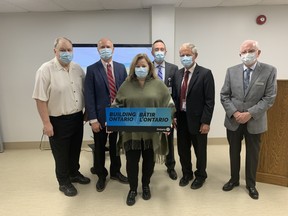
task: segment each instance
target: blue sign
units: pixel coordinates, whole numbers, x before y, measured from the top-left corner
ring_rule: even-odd
[[[106,108],[106,115],[107,131],[121,131],[138,132],[142,131],[143,132],[169,132],[171,129],[171,108]]]

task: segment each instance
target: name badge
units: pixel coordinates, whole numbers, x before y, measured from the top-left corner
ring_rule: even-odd
[[[181,107],[182,111],[186,111],[186,100],[183,100],[182,103],[182,109]]]

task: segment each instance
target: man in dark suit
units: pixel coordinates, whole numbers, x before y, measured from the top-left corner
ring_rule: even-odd
[[[114,47],[112,41],[106,38],[101,38],[98,43],[97,48],[101,58],[99,61],[92,65],[88,66],[85,81],[85,94],[86,110],[91,127],[93,132],[95,148],[94,151],[94,167],[91,168],[91,172],[98,175],[98,180],[96,186],[97,191],[100,192],[104,190],[106,185],[106,179],[108,172],[105,166],[105,147],[108,135],[109,137],[109,149],[111,165],[110,166],[110,178],[118,181],[122,183],[128,183],[127,177],[123,176],[120,171],[121,163],[120,157],[116,152],[117,132],[107,133],[105,125],[106,119],[105,112],[105,108],[110,106],[116,95],[117,90],[127,77],[127,73],[124,65],[111,60],[114,51]]]
[[[207,136],[210,129],[210,124],[214,108],[215,89],[214,84],[214,79],[211,70],[210,70],[198,65],[195,61],[198,55],[195,45],[189,43],[185,43],[181,45],[179,52],[181,62],[184,67],[177,72],[174,77],[173,96],[176,108],[176,117],[174,120],[174,124],[177,128],[177,138],[178,152],[182,168],[183,176],[180,180],[179,185],[183,187],[189,184],[189,181],[193,179],[193,175],[191,157],[191,143],[193,146],[196,158],[196,170],[194,173],[196,178],[191,185],[191,189],[197,189],[202,187],[207,177],[206,169],[207,161]]]
[[[174,77],[174,75],[178,70],[178,66],[175,65],[167,62],[163,59],[165,59],[166,52],[167,52],[165,43],[161,40],[156,40],[152,45],[152,54],[154,57],[154,61],[153,61],[156,73],[158,74],[159,79],[161,79],[165,83],[168,88],[170,92],[171,95],[172,93],[172,85]],[[174,138],[173,134],[174,132],[173,127],[168,137],[168,147],[169,151],[167,156],[166,157],[166,161],[165,163],[169,177],[173,180],[177,180],[177,174],[175,170],[175,163],[176,165],[174,154]]]
[[[245,136],[246,152],[246,162],[245,166],[246,186],[251,198],[255,199],[259,199],[259,194],[256,188],[256,173],[258,165],[258,161],[260,146],[260,135],[267,130],[267,119],[266,112],[273,104],[275,100],[277,88],[276,77],[276,68],[270,65],[258,62],[257,60],[261,52],[257,41],[251,40],[245,40],[240,47],[240,56],[243,63],[232,67],[228,68],[226,75],[225,81],[220,93],[221,101],[226,113],[225,122],[225,126],[227,130],[227,139],[229,143],[230,151],[230,162],[231,178],[223,187],[224,192],[232,190],[235,186],[239,186],[240,157],[241,147],[241,142]]]

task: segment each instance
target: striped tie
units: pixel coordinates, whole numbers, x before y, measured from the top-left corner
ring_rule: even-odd
[[[163,76],[161,68],[161,65],[156,66],[158,67],[158,77],[162,80],[163,80]]]
[[[252,69],[251,68],[247,68],[244,72],[244,88],[245,94],[249,86],[250,81],[250,77]]]
[[[110,96],[111,103],[113,102],[116,96],[116,89],[114,77],[113,78],[111,66],[110,64],[107,64],[107,74],[109,86]]]

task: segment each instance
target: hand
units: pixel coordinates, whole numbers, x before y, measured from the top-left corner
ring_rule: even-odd
[[[238,111],[233,114],[233,115],[238,123],[240,124],[244,124],[248,122],[251,118],[252,117],[250,113],[249,112],[245,112],[241,113]]]
[[[200,132],[202,134],[208,134],[208,133],[210,130],[210,125],[202,123],[200,127],[199,133]]]
[[[95,123],[91,123],[91,127],[93,132],[97,133],[101,131],[99,130],[102,130],[102,127],[100,123],[98,122],[93,122]]]
[[[169,136],[171,132],[162,132],[167,136]]]
[[[43,134],[48,135],[46,136],[50,137],[54,136],[54,132],[52,124],[50,122],[45,124],[44,123],[43,130]]]

